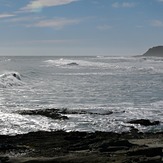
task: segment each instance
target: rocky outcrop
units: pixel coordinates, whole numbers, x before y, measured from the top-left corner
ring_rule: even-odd
[[[85,110],[87,111],[81,110],[69,110],[66,108],[58,109],[52,108],[50,109],[46,109],[30,110],[24,110],[16,112],[22,115],[33,115],[38,116],[38,115],[47,117],[53,119],[66,120],[68,119],[67,115],[72,114],[83,114],[98,115],[109,115],[114,113],[111,111],[103,112],[105,113],[99,112],[93,112],[92,110],[92,112],[88,110],[89,111]]]
[[[0,162],[5,163],[69,163],[162,163],[162,155],[163,157],[162,148],[163,150],[162,143],[163,133],[137,133],[136,137],[131,133],[122,133],[122,134],[102,132],[89,133],[83,132],[70,132],[58,131],[50,132],[38,131],[40,132],[27,133],[29,134],[10,136],[0,135]]]
[[[138,119],[136,120],[132,120],[127,123],[134,124],[139,124],[145,126],[149,126],[158,125],[161,123],[159,121],[155,121],[151,122],[150,120],[146,119]]]
[[[163,46],[158,46],[150,48],[147,52],[143,54],[143,56],[147,56],[156,57],[163,57]]]
[[[79,65],[75,62],[71,62],[71,63],[66,64],[69,66],[75,66]]]
[[[69,118],[67,116],[63,116],[60,112],[59,109],[41,109],[39,110],[29,110],[19,111],[19,114],[24,115],[39,115],[47,117],[54,119],[65,120]]]

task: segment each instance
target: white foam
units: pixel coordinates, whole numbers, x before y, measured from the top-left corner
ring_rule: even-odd
[[[73,59],[69,59],[63,58],[51,60],[45,60],[44,62],[49,66],[54,66],[63,68],[76,69],[86,68],[87,67],[93,69],[99,69],[99,68],[103,69],[114,70],[118,73],[122,71],[124,71],[132,73],[143,73],[141,74],[148,73],[163,73],[162,67],[163,68],[161,63],[156,62],[152,60],[152,62],[148,62],[145,60],[141,58],[127,57],[101,57],[99,58],[92,58],[88,60],[80,59],[81,60]]]
[[[19,86],[24,84],[21,80],[20,74],[17,72],[6,72],[0,75],[0,85],[1,89],[2,87],[6,87]]]
[[[23,116],[18,114],[10,113],[6,113],[0,112],[0,124],[3,124],[3,127],[0,126],[1,128],[1,135],[11,135],[22,134],[30,132],[32,132],[40,130],[48,131],[58,129],[58,130],[61,129],[59,123],[56,123],[52,120],[45,117],[39,116]]]
[[[149,61],[141,58],[103,57],[98,58],[94,57],[64,57],[60,59],[53,57],[47,58],[39,58],[31,59],[21,58],[21,62],[15,58],[11,60],[13,62],[1,64],[0,81],[0,129],[2,134],[13,134],[24,133],[32,131],[46,130],[46,131],[63,129],[66,131],[87,131],[91,132],[98,131],[112,131],[117,132],[128,131],[133,126],[141,131],[152,130],[158,130],[163,131],[163,110],[162,91],[162,77],[163,67],[162,62],[154,61]],[[16,114],[20,111],[18,110],[47,109],[50,108],[67,108],[71,111],[64,116],[69,116],[69,119],[64,121],[56,120],[41,116],[23,115]],[[134,119],[148,119],[152,121],[157,120],[161,122],[160,125],[152,127],[144,127],[140,125],[135,125],[127,123],[129,121]],[[3,71],[7,69],[14,70],[17,72],[8,71],[7,73]],[[19,72],[25,76],[20,76]]]
[[[106,68],[111,67],[111,65],[107,63],[99,62],[88,61],[82,60],[78,60],[64,59],[62,58],[58,60],[47,60],[43,62],[50,64],[48,65],[54,66],[67,67],[65,68],[70,67],[70,64],[71,66],[73,62],[74,63],[79,66],[82,67],[90,67],[94,68],[98,67],[96,68],[101,67]]]

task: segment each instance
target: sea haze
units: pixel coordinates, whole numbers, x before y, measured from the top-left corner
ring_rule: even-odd
[[[90,132],[99,131],[108,131],[121,132],[130,130],[132,126],[143,132],[148,131],[163,131],[163,58],[156,58],[114,57],[0,57],[0,128],[1,134],[7,135],[8,134],[12,135],[34,131],[43,130],[49,131],[53,130],[80,131],[86,131]],[[70,119],[66,120],[56,120],[40,115],[22,115],[18,112],[25,110],[52,109],[54,108],[61,109],[66,108],[70,112],[65,115]],[[148,119],[152,121],[156,120],[161,122],[160,125],[147,127],[126,123],[129,121],[135,119]]]

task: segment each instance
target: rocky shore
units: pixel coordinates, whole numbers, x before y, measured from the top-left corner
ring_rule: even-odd
[[[163,160],[163,133],[143,133],[139,132],[136,128],[132,127],[131,128],[130,132],[123,133],[103,132],[87,133],[89,132],[76,132],[54,131],[49,132],[45,131],[32,132],[25,134],[12,136],[6,135],[0,135],[0,163],[161,163]],[[54,109],[34,110],[27,110],[17,112],[23,115],[32,115],[36,116],[39,115],[54,119],[64,120],[68,120],[67,114],[88,114],[88,112],[82,111],[72,111],[65,109]],[[128,122],[128,123],[146,126],[152,126],[159,125],[161,122],[157,121],[150,122],[152,121],[145,119],[136,119]],[[101,113],[97,113],[89,112],[89,114],[103,114]],[[107,112],[108,115],[112,114],[112,112]]]
[[[26,134],[13,136],[0,135],[0,163],[54,163],[117,163],[161,163],[163,160],[163,133],[139,133],[134,128],[131,132],[118,134],[119,133],[105,132],[97,132],[93,133],[81,132],[72,132],[58,131],[46,132],[44,131],[34,132]]]

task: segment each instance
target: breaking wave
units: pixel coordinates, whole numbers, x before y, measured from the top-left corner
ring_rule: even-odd
[[[142,60],[142,58],[118,58],[113,58],[107,57],[109,58],[104,57],[106,58],[101,58],[97,60],[96,58],[91,60],[79,60],[62,58],[54,60],[45,60],[44,63],[46,63],[46,66],[58,67],[62,68],[79,69],[85,68],[94,69],[105,69],[117,72],[126,71],[130,73],[138,73],[136,72],[143,73],[154,73],[159,72],[157,73],[162,73],[162,70],[158,64],[156,65],[155,65],[156,63],[155,62],[151,64],[145,60]]]
[[[101,67],[106,68],[109,66],[108,63],[98,62],[90,61],[80,60],[76,60],[66,59],[60,58],[62,59],[54,60],[49,60],[43,61],[46,63],[50,65],[51,66],[52,66],[66,67],[67,68],[69,66],[73,67],[72,66],[88,67],[94,68],[98,67],[97,68]]]
[[[24,84],[21,80],[21,77],[19,73],[17,72],[6,72],[0,75],[0,87],[3,88],[15,86],[20,86]]]

